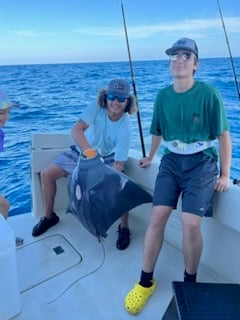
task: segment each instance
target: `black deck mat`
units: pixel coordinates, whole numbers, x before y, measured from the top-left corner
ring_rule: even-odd
[[[212,283],[187,283],[174,281],[172,284],[178,315],[180,320],[240,320],[240,284]]]

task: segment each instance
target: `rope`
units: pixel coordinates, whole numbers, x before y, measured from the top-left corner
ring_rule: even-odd
[[[81,280],[92,275],[101,269],[104,264],[106,255],[104,245],[102,240],[100,241],[99,241],[102,247],[103,255],[102,260],[98,266],[93,270],[81,276],[71,283],[60,293],[56,297],[51,300],[47,301],[46,304],[51,304],[55,302],[59,299],[69,290]]]

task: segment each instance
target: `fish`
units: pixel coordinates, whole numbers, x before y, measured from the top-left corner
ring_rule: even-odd
[[[153,200],[152,195],[123,173],[116,170],[110,166],[105,164],[100,156],[98,155],[92,159],[80,157],[77,165],[69,179],[68,186],[69,201],[68,212],[72,213],[90,233],[96,237],[99,241],[103,238],[107,238],[107,231],[113,223],[125,213],[138,206],[144,203],[149,203]]]

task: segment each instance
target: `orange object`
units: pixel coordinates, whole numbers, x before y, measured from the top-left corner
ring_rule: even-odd
[[[96,150],[94,149],[87,149],[83,152],[84,156],[86,156],[88,158],[92,158],[96,156],[97,154]]]

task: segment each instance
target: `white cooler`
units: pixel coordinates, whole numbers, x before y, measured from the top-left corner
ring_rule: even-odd
[[[16,248],[14,232],[13,231],[0,213],[0,320],[8,320],[20,313],[21,310],[20,295],[18,278],[16,260]]]

